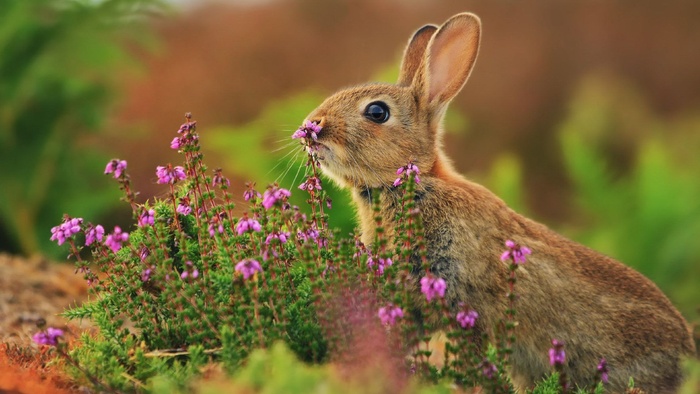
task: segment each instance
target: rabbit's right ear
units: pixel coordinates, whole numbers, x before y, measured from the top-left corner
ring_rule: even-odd
[[[410,40],[405,49],[400,69],[399,77],[397,83],[399,86],[410,86],[412,83],[416,73],[420,67],[425,58],[425,52],[429,42],[433,35],[438,30],[437,26],[431,25],[426,25],[416,31]]]
[[[481,22],[476,15],[469,13],[462,13],[454,16],[444,23],[432,37],[425,52],[425,58],[413,84],[425,103],[432,113],[440,113],[462,88],[470,74],[473,67],[479,50],[481,31]]]

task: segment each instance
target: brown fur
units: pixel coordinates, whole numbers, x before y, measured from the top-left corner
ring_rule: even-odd
[[[514,212],[486,188],[465,179],[454,170],[441,147],[441,121],[448,103],[462,88],[472,69],[478,53],[481,28],[479,18],[466,12],[452,17],[438,29],[429,25],[418,30],[406,48],[398,85],[370,84],[343,90],[326,99],[308,118],[324,127],[319,135],[321,167],[328,176],[352,191],[365,243],[372,242],[375,230],[368,196],[373,189],[381,189],[381,214],[390,229],[398,206],[398,194],[392,186],[396,169],[412,160],[422,171],[417,200],[424,221],[428,256],[432,272],[448,281],[447,299],[452,306],[465,301],[480,313],[479,328],[493,336],[493,328],[506,309],[507,266],[499,260],[506,239],[510,239],[533,250],[527,262],[518,272],[517,339],[513,349],[511,377],[519,389],[530,387],[550,371],[548,353],[552,338],[565,341],[567,354],[565,371],[575,385],[590,385],[601,357],[608,360],[611,392],[623,392],[629,377],[634,377],[637,386],[650,393],[672,393],[679,387],[682,377],[680,363],[681,357],[695,353],[688,324],[660,290],[641,274],[610,258],[567,239],[545,227]],[[391,115],[387,123],[377,124],[365,118],[362,114],[369,102],[383,100],[390,108]]]

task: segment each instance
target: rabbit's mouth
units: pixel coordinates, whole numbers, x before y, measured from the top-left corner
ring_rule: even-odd
[[[349,169],[343,163],[341,157],[335,153],[331,146],[323,141],[316,141],[313,148],[315,151],[319,166],[323,173],[337,183],[342,187],[348,187],[355,184],[356,182],[352,180]]]

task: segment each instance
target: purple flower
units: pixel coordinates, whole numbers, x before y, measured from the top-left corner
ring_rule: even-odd
[[[107,163],[104,174],[108,174],[113,173],[114,178],[116,179],[120,178],[127,167],[127,163],[125,160],[113,159]]]
[[[370,268],[374,268],[375,264],[377,267],[376,269],[379,275],[383,275],[385,268],[392,265],[393,263],[391,259],[389,258],[385,258],[379,257],[376,261],[370,256],[368,259],[367,263]]]
[[[298,231],[297,234],[297,238],[303,241],[318,241],[320,234],[315,224],[311,224],[313,225],[308,229],[304,231]]]
[[[218,234],[223,234],[225,229],[224,228],[223,223],[219,216],[215,216],[210,219],[208,229],[209,235],[213,238],[218,230]]]
[[[597,367],[598,373],[600,374],[600,378],[603,383],[608,383],[608,369],[607,362],[605,358],[602,358],[600,362]]]
[[[292,195],[287,189],[279,188],[275,186],[267,189],[263,196],[263,200],[262,204],[266,209],[270,209],[276,202],[280,200],[284,200]]]
[[[71,218],[65,215],[63,223],[57,226],[54,226],[51,230],[52,236],[51,234],[50,240],[57,241],[58,245],[62,245],[66,240],[70,238],[74,235],[81,231],[81,227],[83,220],[82,218]]]
[[[189,215],[192,211],[192,209],[189,204],[184,203],[182,199],[181,199],[176,209],[177,213],[179,213],[183,215]]]
[[[421,284],[421,291],[426,297],[427,301],[431,301],[432,299],[437,297],[442,298],[444,297],[446,288],[446,283],[444,279],[435,277],[429,274],[429,275],[422,278],[420,282]]]
[[[552,342],[553,348],[549,348],[549,353],[550,365],[557,367],[563,365],[565,361],[566,355],[564,349],[564,343],[553,338]]]
[[[150,251],[147,246],[143,245],[140,250],[139,252],[139,256],[142,261],[145,261],[148,256],[150,255]]]
[[[171,141],[170,148],[176,150],[180,149],[183,144],[180,137],[176,137]]]
[[[254,198],[261,198],[261,194],[257,191],[252,189],[249,189],[244,192],[244,197],[245,201],[248,201]]]
[[[212,179],[212,186],[217,187],[215,186],[219,186],[222,188],[227,188],[230,186],[230,182],[227,178],[222,175],[222,170],[219,168],[214,171],[214,175]]]
[[[481,366],[483,375],[488,379],[493,379],[497,373],[498,371],[497,366],[486,359],[484,359],[480,365]]]
[[[502,253],[501,258],[500,256],[501,261],[505,261],[511,259],[514,264],[518,265],[522,264],[526,262],[526,256],[531,254],[531,250],[529,248],[516,244],[513,240],[508,240],[504,243],[508,249]]]
[[[257,220],[248,218],[246,213],[237,223],[236,229],[238,236],[242,235],[245,233],[250,231],[255,232],[260,232],[262,229],[260,224]]]
[[[180,133],[186,133],[195,128],[197,122],[196,121],[192,121],[192,122],[187,121],[181,125],[177,132]]]
[[[261,194],[257,191],[254,189],[255,185],[255,182],[247,182],[246,185],[246,190],[244,193],[244,197],[245,201],[249,201],[249,200],[257,198],[261,198]]]
[[[399,177],[394,181],[393,186],[396,187],[402,184],[404,180],[404,172],[406,178],[413,176],[415,183],[420,183],[420,179],[417,174],[421,174],[419,168],[410,161],[406,166],[403,166],[397,169],[396,174]]]
[[[275,239],[279,240],[280,243],[286,243],[288,238],[291,234],[288,232],[274,232],[270,234],[266,237],[265,245],[269,245],[272,240]]]
[[[119,226],[115,226],[113,233],[107,235],[105,241],[105,245],[109,247],[115,253],[121,249],[122,243],[127,241],[129,237],[129,233],[123,232]]]
[[[91,224],[86,232],[85,241],[86,246],[92,245],[91,244],[96,241],[101,242],[103,238],[105,231],[102,225],[93,226]]]
[[[147,282],[150,278],[153,271],[151,268],[146,268],[148,269],[143,270],[141,274],[141,281],[143,282]]]
[[[173,166],[169,164],[166,166],[157,166],[156,174],[158,178],[157,183],[162,184],[166,184],[168,183],[173,184],[178,181],[186,179],[186,174],[182,166]]]
[[[477,312],[473,310],[466,311],[468,312],[463,311],[457,312],[456,319],[462,328],[467,329],[471,329],[475,326],[476,320],[479,316]]]
[[[252,276],[257,272],[262,272],[262,268],[260,264],[257,260],[249,259],[245,259],[236,264],[235,269],[236,271],[241,273],[246,281],[248,279]]]
[[[35,334],[33,337],[34,342],[40,345],[58,346],[58,338],[63,336],[64,332],[60,329],[54,328],[49,326],[45,331],[41,331]]]
[[[400,307],[390,304],[385,307],[380,308],[378,311],[378,315],[383,325],[393,325],[396,323],[396,319],[401,318],[404,316],[402,309]]]
[[[294,132],[291,138],[296,139],[306,138],[310,136],[315,142],[317,140],[317,136],[320,132],[322,128],[314,122],[307,120],[305,120],[303,124]]]
[[[197,268],[192,269],[193,265],[192,261],[186,261],[185,266],[186,264],[186,270],[183,271],[180,276],[183,280],[188,278],[189,277],[193,279],[194,279],[198,278],[199,274],[199,272]],[[190,271],[188,270],[193,269]]]
[[[148,210],[144,210],[138,219],[138,226],[141,227],[149,226],[154,224],[154,221],[155,213],[154,209],[150,209]]]
[[[318,177],[311,176],[303,183],[298,187],[299,189],[304,190],[311,192],[314,190],[322,190],[321,181]]]

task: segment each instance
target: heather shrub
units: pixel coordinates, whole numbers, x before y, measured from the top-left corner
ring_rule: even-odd
[[[416,377],[444,388],[446,382],[466,388],[479,386],[493,393],[513,393],[506,371],[513,342],[517,339],[517,269],[526,262],[531,250],[508,240],[501,255],[492,258],[509,266],[508,307],[496,329],[495,340],[475,335],[474,327],[479,315],[467,305],[448,305],[445,300],[446,281],[432,274],[426,257],[421,216],[414,203],[415,184],[420,181],[420,169],[410,162],[398,169],[394,186],[401,191],[401,211],[391,239],[378,214],[376,237],[372,245],[364,245],[356,235],[332,230],[327,223],[333,205],[318,174],[318,159],[313,142],[321,127],[308,121],[291,136],[300,142],[307,156],[303,179],[294,193],[306,196],[303,208],[290,204],[291,191],[272,184],[259,191],[253,183],[236,189],[219,169],[209,170],[204,163],[196,123],[189,114],[169,146],[183,155],[183,166],[168,164],[156,167],[156,179],[167,191],[163,197],[137,203],[124,160],[109,160],[103,172],[117,182],[133,212],[134,228],[108,228],[66,215],[62,224],[53,228],[51,239],[60,244],[68,244],[78,271],[90,285],[91,301],[63,312],[70,319],[90,319],[99,329],[95,334],[85,333],[70,351],[60,339],[63,333],[51,327],[36,334],[35,342],[55,347],[70,370],[100,391],[141,392],[189,391],[198,386],[212,368],[247,382],[256,391],[273,391],[279,384],[315,386],[329,377],[311,367],[301,366],[284,353],[285,345],[302,363],[334,363],[343,378],[364,382],[369,367],[390,369],[377,383],[376,392],[386,392],[381,387],[413,389]],[[566,357],[563,343],[553,339],[549,356],[555,374],[541,385],[565,392],[570,389],[561,368]],[[260,378],[272,367],[264,363],[281,363],[300,369],[299,376]],[[597,371],[599,382],[607,381],[607,367],[603,359]],[[373,192],[375,212],[379,212],[379,191]],[[244,198],[246,210],[236,209],[235,201]],[[85,247],[91,249],[91,259],[83,259]],[[335,392],[347,392],[339,385]]]

